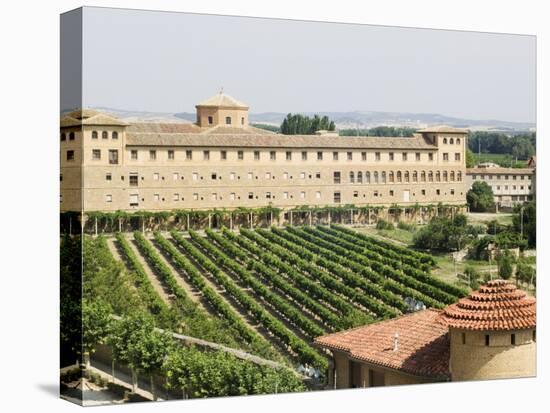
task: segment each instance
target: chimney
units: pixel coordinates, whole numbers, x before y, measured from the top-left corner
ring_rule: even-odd
[[[398,349],[398,341],[399,337],[398,333],[395,333],[393,340],[393,351],[397,351]]]

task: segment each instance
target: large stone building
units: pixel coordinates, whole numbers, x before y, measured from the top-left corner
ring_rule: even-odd
[[[464,205],[466,192],[465,165],[466,131],[461,129],[438,127],[421,130],[413,137],[380,138],[376,137],[342,137],[331,135],[280,135],[250,126],[248,119],[248,106],[222,93],[196,105],[197,113],[196,123],[128,123],[108,114],[86,109],[73,111],[61,118],[61,211],[160,211],[178,209],[194,210],[224,208],[275,206],[284,210],[303,205],[400,205],[405,206],[433,204]]]
[[[478,165],[474,168],[467,169],[466,178],[468,188],[471,188],[474,182],[486,182],[492,189],[497,207],[511,207],[534,199],[536,187],[534,167],[524,168],[504,168],[492,163],[487,163]]]
[[[525,377],[536,376],[536,300],[517,288],[511,283],[501,280],[494,280],[487,283],[466,297],[442,310],[429,309],[416,312],[396,318],[320,337],[315,340],[316,344],[329,352],[332,357],[332,363],[329,387],[336,388],[365,387],[433,382]]]

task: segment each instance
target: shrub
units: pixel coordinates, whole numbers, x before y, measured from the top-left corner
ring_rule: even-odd
[[[391,223],[385,220],[381,219],[379,219],[377,223],[376,228],[379,230],[392,230],[394,229],[394,225]]]
[[[399,221],[397,225],[398,228],[409,232],[413,232],[416,230],[416,226],[414,224],[410,224],[403,221]]]

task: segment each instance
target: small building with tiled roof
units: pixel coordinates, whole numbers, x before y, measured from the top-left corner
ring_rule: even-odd
[[[536,321],[536,300],[506,281],[494,280],[487,283],[466,297],[442,310],[428,309],[372,324],[316,338],[314,343],[332,355],[332,370],[329,374],[329,386],[336,388],[365,387],[447,381],[474,380],[499,378],[528,377],[536,375],[536,339],[535,335]]]

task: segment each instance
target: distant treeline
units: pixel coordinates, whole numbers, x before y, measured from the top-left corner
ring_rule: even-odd
[[[250,125],[256,128],[262,129],[276,133],[278,133],[280,132],[280,128],[277,126],[273,125],[256,123],[253,123]]]
[[[280,126],[280,133],[287,135],[310,135],[315,134],[316,131],[322,130],[335,131],[335,123],[326,116],[321,117],[317,114],[312,117],[306,116],[299,114],[293,114],[289,113]]]
[[[404,127],[396,127],[380,126],[372,128],[364,129],[343,129],[339,131],[339,136],[365,136],[388,137],[411,137],[416,130],[414,128]]]
[[[506,154],[519,159],[527,159],[536,154],[536,132],[530,132],[509,136],[503,133],[489,132],[478,132],[470,132],[468,138],[468,145],[470,150],[475,153],[482,152],[480,153],[502,154]]]

